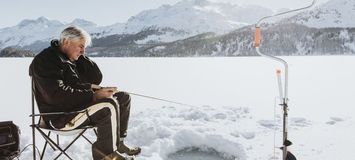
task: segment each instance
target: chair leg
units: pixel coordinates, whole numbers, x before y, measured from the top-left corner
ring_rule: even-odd
[[[84,135],[81,136],[92,145],[93,143]]]
[[[61,152],[55,159],[55,160],[58,159],[61,154],[63,154],[71,160],[73,159],[64,151],[66,150],[64,150],[59,146],[56,144],[55,143],[52,139],[49,139],[47,140],[51,142],[49,143],[53,143],[53,144],[57,149],[61,151]]]
[[[62,154],[67,154],[65,152],[75,141],[76,143],[76,140],[82,136],[83,136],[84,132],[88,129],[84,129],[83,131],[78,134],[79,135],[75,137],[74,140],[72,140],[70,144],[68,144],[66,148],[64,148],[63,152],[61,149],[62,153],[59,154],[55,159],[59,158],[61,155]],[[67,156],[67,157],[71,159],[71,158]]]
[[[56,150],[57,149],[61,151],[54,159],[56,160],[57,159],[63,154],[69,159],[72,160],[72,159],[66,152],[69,148],[70,147],[81,137],[82,137],[91,144],[94,144],[83,134],[88,130],[86,129],[85,129],[78,134],[64,149],[61,148],[59,144],[59,135],[56,135],[57,143],[56,143],[50,138],[51,132],[52,131],[48,131],[48,134],[47,134],[39,128],[35,127],[39,132],[45,140],[46,141],[41,154],[40,157],[41,160],[45,157],[44,156],[48,143],[52,148],[54,150]],[[95,134],[97,135],[97,131],[94,129]]]
[[[59,135],[55,136],[57,137],[57,145],[59,146],[60,145],[59,142]]]
[[[63,154],[71,160],[73,159],[66,153],[65,152],[62,148],[55,143],[52,139],[49,138],[51,137],[47,137],[47,136],[42,130],[38,129],[38,131],[42,134],[43,138],[47,141],[45,142],[49,142],[47,143],[54,146],[51,146],[61,151],[61,153],[59,155]],[[59,157],[58,155],[56,159]]]
[[[41,154],[40,156],[41,156],[40,160],[42,160],[44,156],[45,152],[48,142],[46,141]],[[47,136],[50,137],[51,131],[50,133],[49,131]]]
[[[48,134],[44,133],[41,129],[37,128],[36,128],[38,131],[46,141],[46,138],[50,139],[50,135],[51,133],[49,130]],[[48,141],[45,142],[49,142],[48,143],[55,152],[56,148],[53,144]]]
[[[31,124],[32,130],[32,140],[33,148],[32,146],[33,152],[33,160],[36,160],[36,146],[35,133],[34,120],[32,120],[32,126]]]
[[[56,150],[56,148],[52,143],[51,144],[49,140],[50,138],[51,133],[49,130],[48,134],[45,134],[40,128],[36,127],[33,127],[38,130],[38,131],[42,136],[45,140],[45,143],[41,153],[39,153],[40,159],[41,160],[43,159],[46,149],[47,145],[49,144],[53,150]],[[35,158],[35,154],[33,157]]]
[[[40,160],[42,160],[44,156],[47,144],[49,143],[46,141],[44,147],[40,156]]]
[[[95,128],[93,129],[96,136],[98,136],[97,129]]]

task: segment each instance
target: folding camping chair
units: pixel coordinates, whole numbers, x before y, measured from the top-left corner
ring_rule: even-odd
[[[61,155],[65,155],[68,158],[72,160],[72,159],[66,152],[69,148],[71,146],[81,137],[82,137],[91,144],[94,144],[83,134],[89,129],[93,129],[96,135],[97,135],[97,133],[96,129],[92,126],[86,126],[79,128],[78,128],[71,130],[59,130],[47,125],[44,121],[42,117],[42,116],[51,115],[63,115],[77,113],[84,113],[88,111],[84,110],[75,112],[66,113],[62,112],[44,113],[36,113],[35,110],[35,99],[34,95],[35,91],[35,86],[33,80],[31,76],[32,109],[32,113],[30,116],[32,119],[32,123],[31,125],[32,129],[33,151],[33,160],[36,160],[36,131],[35,133],[36,129],[44,139],[45,141],[42,152],[40,153],[39,154],[41,160],[43,159],[48,144],[49,144],[53,150],[58,150],[61,152],[53,159],[58,159]],[[66,146],[62,148],[59,142],[60,142],[60,137],[63,136],[74,136],[75,134],[75,138]],[[51,133],[54,133],[56,136],[56,140],[51,139]],[[37,120],[37,123],[34,122]]]

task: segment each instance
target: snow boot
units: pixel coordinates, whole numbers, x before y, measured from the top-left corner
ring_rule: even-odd
[[[134,148],[128,147],[128,146],[124,144],[123,140],[120,140],[120,143],[117,150],[120,153],[124,153],[130,156],[137,155],[141,152],[141,148],[139,147],[132,147]]]
[[[126,157],[117,152],[114,152],[110,154],[105,156],[105,157],[100,160],[135,160],[135,157],[131,156],[126,156]]]

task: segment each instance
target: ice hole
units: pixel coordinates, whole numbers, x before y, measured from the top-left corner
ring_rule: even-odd
[[[167,160],[234,160],[237,158],[232,156],[228,156],[224,153],[221,153],[212,148],[208,148],[204,147],[203,148],[195,147],[191,147],[189,148],[185,148],[176,152],[169,154]]]

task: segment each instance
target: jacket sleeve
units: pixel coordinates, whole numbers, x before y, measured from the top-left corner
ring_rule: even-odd
[[[60,106],[60,110],[65,111],[72,111],[84,109],[86,104],[92,102],[93,94],[92,90],[77,89],[65,84],[63,80],[63,70],[58,66],[54,63],[47,59],[35,58],[31,65],[31,70],[34,80],[36,88],[36,92],[40,92],[41,97],[42,97],[41,101],[49,105]]]
[[[80,75],[81,79],[82,77],[86,83],[94,84],[99,85],[102,81],[103,76],[99,68],[95,62],[89,59],[90,58],[84,55],[83,55],[81,56],[80,56],[76,64],[77,64],[78,71]]]

